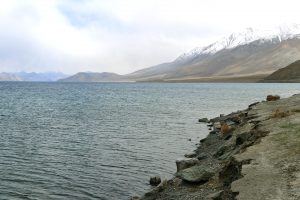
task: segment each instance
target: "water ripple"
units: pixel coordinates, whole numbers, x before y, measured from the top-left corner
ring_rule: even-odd
[[[141,194],[149,189],[148,177],[157,174],[165,178],[172,176],[175,171],[175,161],[177,157],[193,150],[196,142],[207,134],[206,126],[195,123],[198,117],[213,117],[221,113],[228,113],[234,110],[245,108],[250,103],[263,99],[267,94],[272,93],[287,96],[299,92],[299,84],[245,84],[241,85],[229,84],[102,84],[51,83],[0,83],[0,199],[33,200],[119,199],[126,199],[130,196]],[[223,103],[218,103],[221,98]]]

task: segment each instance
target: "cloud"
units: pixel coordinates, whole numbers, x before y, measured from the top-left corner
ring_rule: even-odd
[[[251,1],[244,1],[230,0],[226,1],[216,0],[205,1],[195,0],[153,0],[149,1],[133,0],[49,0],[45,1],[35,0],[1,0],[0,13],[0,71],[61,71],[67,73],[74,73],[80,71],[110,71],[125,74],[141,68],[172,60],[182,53],[197,46],[206,45],[215,40],[232,32],[248,27],[265,27],[272,26],[287,22],[296,24],[300,18],[297,1],[287,0],[278,4],[255,0]]]

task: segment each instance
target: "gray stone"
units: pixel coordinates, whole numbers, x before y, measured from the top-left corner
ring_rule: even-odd
[[[232,126],[236,125],[236,122],[235,122],[231,120],[227,120],[226,123],[228,126]]]
[[[155,177],[151,177],[149,183],[150,181],[150,185],[155,186],[159,185],[161,182],[161,178],[158,176],[153,176]]]
[[[215,130],[212,131],[210,131],[209,134],[217,134],[219,132]]]
[[[205,169],[205,167],[201,166],[194,166],[189,168],[188,168],[181,171],[176,174],[176,176],[180,178],[185,181],[195,183],[204,182],[209,180],[214,174],[215,173],[209,170]]]
[[[215,122],[213,126],[215,130],[216,129],[221,129],[221,123],[219,122]]]
[[[140,200],[140,197],[136,196],[134,196],[129,199],[131,200]]]
[[[209,121],[209,119],[207,118],[202,118],[198,120],[198,122],[203,123],[208,123]]]
[[[213,123],[208,123],[207,126],[209,127],[213,127]]]
[[[198,160],[202,160],[207,158],[208,156],[204,153],[202,153],[198,155],[197,158]]]
[[[220,147],[219,147],[215,154],[214,153],[214,157],[219,157],[226,153],[227,152],[231,150],[230,146],[224,145]]]
[[[223,190],[216,192],[211,194],[206,197],[207,200],[216,200],[221,199],[221,197],[224,192]]]
[[[196,158],[193,158],[189,159],[180,159],[176,160],[177,172],[178,172],[187,168],[191,167],[200,163],[198,159]]]
[[[195,153],[188,153],[190,154],[185,154],[184,157],[189,158],[193,158],[197,156],[197,154]]]
[[[204,143],[207,139],[208,138],[204,138],[200,140],[200,143]]]
[[[240,145],[247,141],[250,136],[251,138],[251,134],[247,132],[245,132],[238,134],[236,137],[236,145]]]

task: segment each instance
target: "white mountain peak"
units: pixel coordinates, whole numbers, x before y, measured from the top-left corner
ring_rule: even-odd
[[[256,40],[269,41],[273,39],[278,39],[280,42],[287,39],[296,37],[300,37],[300,24],[295,24],[287,25],[289,24],[284,24],[268,30],[255,29],[253,28],[248,28],[241,32],[233,33],[227,37],[223,37],[218,41],[207,46],[201,47],[197,47],[188,52],[181,55],[175,60],[183,60],[187,58],[192,58],[196,56],[201,55],[213,54],[223,49],[230,49],[242,45],[248,44]]]

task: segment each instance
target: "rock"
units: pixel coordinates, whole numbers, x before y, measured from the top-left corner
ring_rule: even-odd
[[[140,197],[136,196],[134,196],[129,199],[131,200],[140,200]]]
[[[247,107],[250,108],[260,103],[261,102],[256,102],[251,104]]]
[[[276,95],[268,95],[266,99],[268,101],[276,101],[280,99],[280,96]]]
[[[198,120],[198,122],[203,123],[208,123],[209,122],[208,118],[202,118]]]
[[[197,154],[195,153],[188,153],[190,154],[185,154],[184,157],[189,158],[193,158],[197,156]]]
[[[190,139],[187,140],[190,141],[191,141],[191,137]]]
[[[232,129],[233,128],[226,123],[224,123],[223,125],[222,123],[221,129],[221,133],[224,135],[228,134]]]
[[[214,129],[221,129],[221,123],[219,122],[215,122],[213,125]]]
[[[213,127],[213,125],[214,124],[210,123],[206,125],[209,127]]]
[[[207,158],[208,156],[204,153],[202,153],[198,155],[197,158],[198,160],[202,160]]]
[[[251,134],[247,132],[241,132],[243,133],[239,133],[236,137],[236,144],[237,146],[241,145],[248,140],[249,137],[251,137]]]
[[[214,153],[214,157],[219,157],[226,153],[227,152],[231,151],[232,150],[230,146],[224,145],[220,147],[219,147],[215,154]]]
[[[227,152],[222,155],[218,157],[218,160],[225,161],[223,160],[227,160],[232,156],[232,152]]]
[[[224,138],[224,140],[229,140],[232,136],[232,134],[227,134]]]
[[[199,166],[194,166],[189,168],[188,168],[181,171],[176,174],[176,176],[180,178],[184,181],[195,183],[204,182],[208,181],[214,174],[212,171],[205,169],[207,167]]]
[[[219,132],[215,130],[212,131],[210,131],[209,134],[217,134]]]
[[[240,123],[240,118],[238,117],[232,117],[231,120],[226,121],[226,124],[230,126],[233,126]]]
[[[224,191],[222,190],[211,194],[206,197],[207,200],[216,200],[221,199],[222,194],[223,196]]]
[[[176,160],[177,172],[178,172],[185,169],[193,166],[199,164],[199,160],[195,158],[190,158],[192,159],[180,159]]]
[[[203,143],[208,139],[204,138],[200,140],[200,143]]]
[[[161,182],[161,178],[158,176],[153,176],[155,177],[151,177],[149,183],[150,181],[150,185],[155,186],[159,185]]]

